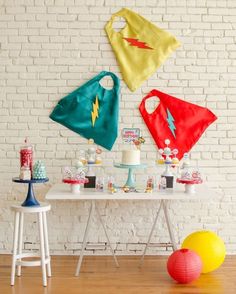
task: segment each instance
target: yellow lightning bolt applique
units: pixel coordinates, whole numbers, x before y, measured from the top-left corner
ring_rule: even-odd
[[[93,102],[93,111],[91,111],[92,124],[93,126],[94,127],[96,119],[100,116],[98,115],[99,105],[98,98],[96,95],[96,99],[94,104]]]

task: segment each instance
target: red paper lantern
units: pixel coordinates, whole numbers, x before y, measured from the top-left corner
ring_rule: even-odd
[[[167,265],[167,269],[170,276],[175,280],[180,283],[185,284],[190,283],[195,280],[200,276],[202,267],[202,263],[201,259],[198,254],[191,250],[187,249],[180,249],[171,254],[171,255],[168,260]]]

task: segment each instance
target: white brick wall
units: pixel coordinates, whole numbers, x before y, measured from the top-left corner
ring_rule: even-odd
[[[192,160],[201,167],[211,187],[222,193],[215,199],[199,202],[185,202],[177,201],[172,205],[171,213],[176,231],[175,235],[179,243],[192,231],[204,228],[214,230],[224,239],[229,253],[236,252],[236,199],[235,195],[236,179],[236,105],[235,101],[236,87],[236,69],[235,65],[236,51],[236,2],[232,0],[124,0],[120,1],[108,0],[0,0],[0,160],[1,180],[0,217],[0,251],[5,253],[11,251],[13,214],[8,209],[13,202],[23,200],[27,187],[11,183],[11,178],[19,173],[19,147],[27,135],[35,146],[36,158],[45,160],[51,184],[36,187],[38,198],[42,201],[49,186],[61,180],[61,166],[72,164],[78,155],[78,149],[87,147],[84,139],[50,120],[48,116],[58,100],[102,70],[110,70],[120,75],[119,69],[104,30],[104,26],[112,14],[123,7],[129,7],[161,27],[172,33],[181,41],[182,45],[148,81],[135,93],[131,93],[122,81],[120,108],[120,129],[124,127],[140,127],[146,139],[142,154],[142,160],[149,164],[148,173],[160,174],[160,170],[154,167],[156,148],[141,118],[137,108],[143,96],[154,87],[191,102],[208,107],[218,116],[218,120],[211,126],[193,149]],[[113,202],[101,202],[100,207],[117,252],[124,254],[129,253],[140,253],[152,223],[158,203],[132,202]],[[49,218],[49,228],[52,253],[76,253],[80,248],[88,212],[88,203],[54,202]],[[119,174],[121,184],[125,178],[125,172],[112,168],[113,161],[120,159],[122,145],[120,137],[111,152],[103,152],[104,162],[110,165],[106,172]],[[25,249],[38,249],[34,219],[29,219],[26,228]],[[101,227],[95,221],[90,239],[93,248],[105,242]],[[159,222],[153,242],[169,242],[165,228]],[[139,182],[144,179],[140,170],[136,175]],[[105,254],[104,250],[99,249],[96,253]]]

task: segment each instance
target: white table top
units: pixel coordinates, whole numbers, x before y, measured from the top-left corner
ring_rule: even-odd
[[[71,193],[70,189],[70,185],[66,184],[56,184],[50,188],[45,197],[48,200],[159,200],[163,199],[168,200],[204,200],[202,199],[208,200],[216,195],[216,192],[210,189],[204,184],[196,185],[196,193],[192,194],[188,194],[184,192],[184,185],[180,184],[176,184],[176,187],[174,191],[169,190],[161,191],[155,191],[151,193],[146,193],[142,192],[138,193],[130,193],[118,192],[113,194],[106,192],[98,192],[93,189],[87,189],[81,188],[81,192],[77,194]]]

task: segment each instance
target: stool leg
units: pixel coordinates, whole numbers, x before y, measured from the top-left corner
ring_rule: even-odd
[[[50,259],[49,260],[47,264],[47,273],[48,277],[51,277],[51,263],[49,249],[48,235],[47,220],[46,212],[43,212],[43,223],[44,231],[45,247],[45,252],[46,258]]]
[[[41,264],[42,270],[43,282],[43,286],[47,286],[46,268],[45,259],[45,249],[44,238],[43,221],[42,212],[39,212],[38,215],[39,230],[40,240],[40,246]]]
[[[15,215],[14,232],[14,234],[13,239],[14,237],[13,244],[13,250],[12,261],[11,278],[11,286],[13,286],[15,281],[15,271],[16,267],[17,251],[18,238],[19,226],[19,212],[16,212]]]
[[[22,253],[23,234],[23,228],[24,218],[24,214],[22,211],[20,214],[19,232],[18,249],[18,253],[20,257]],[[21,265],[18,265],[17,268],[17,275],[18,277],[21,276]],[[21,258],[19,258],[19,261],[21,261]]]

